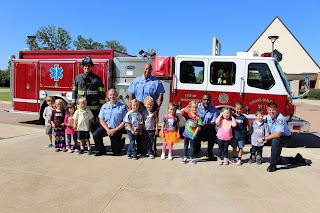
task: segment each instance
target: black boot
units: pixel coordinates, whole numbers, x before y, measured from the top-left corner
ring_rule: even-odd
[[[267,169],[268,172],[272,172],[276,171],[276,165],[272,164],[270,164],[270,165]]]

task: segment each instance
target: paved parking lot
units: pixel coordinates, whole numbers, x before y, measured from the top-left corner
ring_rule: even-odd
[[[264,163],[260,165],[246,163],[241,166],[232,165],[226,166],[219,166],[214,162],[206,161],[206,156],[200,156],[196,165],[189,164],[184,165],[180,164],[183,148],[182,142],[173,147],[174,161],[167,160],[142,158],[136,161],[126,159],[126,156],[107,156],[97,157],[85,155],[80,156],[74,153],[55,153],[52,148],[44,148],[48,141],[43,127],[33,124],[27,120],[37,119],[36,115],[21,115],[4,112],[8,103],[0,103],[0,137],[7,138],[0,141],[0,212],[194,212],[318,212],[320,208],[320,197],[319,193],[320,185],[320,148],[305,148],[303,143],[296,148],[284,148],[282,154],[286,156],[293,156],[298,152],[313,161],[312,166],[308,167],[283,166],[275,173],[266,172],[271,147],[264,147]],[[310,104],[298,103],[297,113],[312,118],[312,130],[314,134],[302,135],[304,141],[309,137],[313,140],[309,143],[315,147],[319,147],[319,113],[310,111],[319,107]],[[249,158],[249,144],[244,149],[244,159]],[[110,141],[105,138],[105,144],[110,151]],[[162,141],[158,140],[158,149],[161,149]],[[205,154],[205,143],[201,153]],[[217,151],[216,144],[213,152]]]

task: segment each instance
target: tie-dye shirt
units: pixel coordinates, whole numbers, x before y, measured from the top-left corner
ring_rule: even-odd
[[[183,116],[185,119],[186,120],[185,129],[183,133],[183,136],[192,139],[193,136],[197,127],[197,126],[202,124],[201,118],[197,113],[195,117],[189,112],[184,112]]]

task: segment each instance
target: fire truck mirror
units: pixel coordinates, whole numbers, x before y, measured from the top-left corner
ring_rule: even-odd
[[[247,106],[245,109],[246,115],[249,115],[250,113],[250,107]]]
[[[181,110],[182,109],[182,105],[180,101],[178,104],[178,109]]]

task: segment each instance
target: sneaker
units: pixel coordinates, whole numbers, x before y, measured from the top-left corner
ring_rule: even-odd
[[[219,165],[223,165],[223,163],[221,159],[219,158],[217,158],[217,164]]]
[[[249,162],[249,164],[255,163],[255,160],[252,158],[250,158],[248,162]]]
[[[130,154],[128,154],[127,157],[128,159],[132,159],[132,155]]]
[[[49,148],[53,146],[52,143],[50,143],[45,147]]]
[[[172,154],[169,153],[168,156],[168,160],[173,160]]]
[[[84,150],[80,149],[78,152],[78,155],[80,155],[84,153]]]
[[[87,155],[92,155],[92,153],[93,155],[92,150],[88,150]]]
[[[79,150],[77,149],[76,148],[74,152],[77,153],[78,153]]]
[[[67,149],[65,147],[61,150],[64,152],[67,152]]]
[[[230,161],[230,163],[237,163],[237,160],[235,158],[231,158]]]
[[[149,154],[149,158],[152,159],[154,159],[155,158],[153,154]]]
[[[134,160],[138,160],[138,159],[137,155],[133,155],[132,158]]]
[[[262,158],[259,154],[256,158],[256,163],[259,165],[263,164],[262,163]]]
[[[162,160],[165,160],[165,154],[166,153],[162,152],[161,157]]]
[[[229,163],[228,158],[224,158],[223,163],[223,165],[228,165]]]
[[[239,159],[238,159],[236,164],[237,166],[241,166],[242,165],[242,161]]]
[[[270,165],[267,169],[268,172],[272,172],[276,171],[276,165],[270,164]]]
[[[69,153],[73,153],[72,149],[69,148],[68,151]]]
[[[186,164],[188,162],[187,159],[188,158],[182,158],[184,159],[180,162],[183,164]]]
[[[195,159],[193,158],[192,157],[191,162],[194,166],[196,163],[197,163]]]
[[[61,149],[57,148],[56,147],[55,152],[59,152],[60,150]]]

